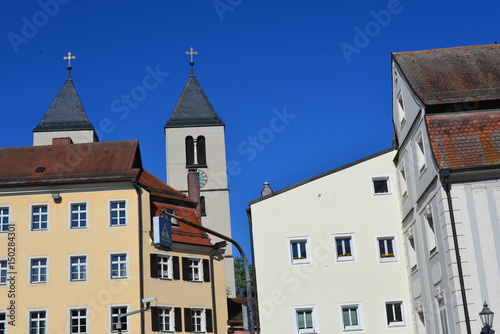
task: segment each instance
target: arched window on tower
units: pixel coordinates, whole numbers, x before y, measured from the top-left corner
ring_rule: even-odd
[[[195,161],[194,160],[194,141],[193,137],[189,136],[185,138],[186,163],[187,166],[194,165]]]
[[[203,165],[206,166],[206,154],[205,137],[203,136],[198,136],[197,141],[197,162],[199,165]]]
[[[205,198],[204,196],[200,196],[200,202],[201,216],[206,216],[206,209],[205,202]]]

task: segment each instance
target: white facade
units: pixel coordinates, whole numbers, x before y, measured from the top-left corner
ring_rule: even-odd
[[[413,333],[413,323],[402,237],[399,198],[393,161],[395,151],[389,150],[337,169],[251,202],[252,223],[261,333],[332,333],[355,332],[378,333]]]

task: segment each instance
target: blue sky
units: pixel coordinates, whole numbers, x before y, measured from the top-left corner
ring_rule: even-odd
[[[102,141],[139,139],[145,168],[165,181],[165,149],[163,127],[170,116],[189,75],[189,58],[185,53],[191,46],[197,51],[195,73],[207,96],[226,125],[227,160],[232,166],[229,171],[233,236],[249,252],[248,228],[245,210],[249,201],[258,198],[264,182],[269,182],[274,191],[390,147],[392,138],[390,52],[406,51],[500,42],[498,15],[500,8],[498,1],[464,1],[384,0],[380,1],[212,0],[156,0],[134,1],[49,0],[33,1],[7,0],[0,3],[0,83],[2,126],[0,147],[32,146],[32,133],[66,79],[66,62],[62,59],[70,50],[74,55],[72,77],[85,109]],[[133,98],[127,102],[124,98],[127,94]],[[148,75],[153,81],[143,82]]]

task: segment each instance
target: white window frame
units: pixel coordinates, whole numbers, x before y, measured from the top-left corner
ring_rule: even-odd
[[[175,330],[175,307],[172,305],[167,305],[159,304],[161,305],[156,305],[158,306],[158,310],[159,332],[174,332]],[[169,324],[168,328],[165,328],[165,323],[166,325],[165,319],[169,318]]]
[[[158,274],[158,279],[167,280],[172,280],[173,278],[173,266],[172,255],[166,254],[161,254],[157,253],[157,262],[156,262]],[[163,266],[167,266],[167,270],[165,271]]]
[[[88,281],[89,277],[89,262],[88,260],[89,258],[87,254],[70,254],[69,256],[68,254],[69,274],[69,282],[84,282]],[[73,270],[72,272],[73,267],[77,267],[81,268],[82,266],[85,268],[85,277],[84,279],[80,278],[76,279],[73,279]],[[85,258],[85,264],[83,265],[80,262],[79,264],[74,266],[72,262],[73,258]],[[79,270],[79,277],[81,273]]]
[[[11,207],[2,205],[0,208],[0,234],[3,233],[7,233],[9,232],[10,220]],[[4,210],[7,210],[7,213],[4,212]]]
[[[203,307],[190,307],[191,313],[191,332],[194,333],[202,333],[206,332],[206,321],[205,308]],[[195,324],[195,319],[199,319],[199,324]],[[195,312],[199,312],[199,314],[194,314]],[[201,330],[196,330],[199,328]]]
[[[109,221],[108,226],[111,228],[115,228],[124,227],[128,226],[128,203],[127,199],[113,199],[108,201],[108,217]],[[125,222],[124,224],[113,224],[112,212],[114,212],[115,211],[120,212],[124,212],[125,218],[124,216]],[[111,206],[116,203],[124,203],[125,208],[119,208],[115,209]]]
[[[399,124],[401,129],[403,127],[406,121],[406,113],[405,109],[404,96],[402,90],[403,89],[400,89],[397,95],[396,100],[396,106],[398,114],[399,120]]]
[[[386,314],[387,323],[387,327],[402,327],[406,326],[406,319],[404,309],[404,304],[402,300],[387,300],[389,301],[385,301],[384,306],[386,307],[384,307]],[[394,307],[399,304],[401,315],[401,321],[394,321],[390,322],[388,318],[389,318],[387,312],[387,308],[388,304],[392,306],[391,312],[393,313],[393,317],[395,311]]]
[[[398,262],[398,256],[397,247],[396,236],[392,235],[380,235],[382,236],[377,236],[376,240],[376,244],[378,259],[380,263],[385,263]],[[391,243],[393,252],[392,253],[393,256],[390,256],[391,253],[385,253],[381,252],[383,251],[380,247],[380,241],[384,241],[384,244]],[[387,245],[384,245],[385,251],[389,251],[389,249],[387,249]],[[383,254],[389,255],[387,256],[383,256]]]
[[[129,277],[129,253],[127,252],[112,252],[114,253],[109,253],[108,257],[109,265],[109,278],[110,280],[121,279],[128,279]],[[125,276],[121,275],[121,273],[117,276],[113,276],[113,264],[115,264],[115,262],[119,265],[119,269],[118,270],[120,273],[122,270],[120,266],[124,264],[125,266]],[[113,256],[125,256],[125,260],[124,261],[120,259],[119,262],[113,261]]]
[[[117,333],[118,331],[117,329],[113,329],[114,319],[115,317],[117,321],[118,317],[113,315],[113,310],[116,309],[125,308],[125,312],[120,312],[115,314],[121,314],[128,313],[129,311],[130,305],[128,304],[113,304],[108,306],[109,332],[113,333]],[[130,331],[131,323],[130,321],[131,317],[122,317],[122,329],[123,328],[123,323],[127,324],[126,325],[126,329],[123,329],[122,330],[122,332],[128,332]]]
[[[390,176],[386,175],[381,175],[379,176],[372,176],[371,178],[372,194],[375,196],[383,196],[392,195],[392,189],[391,180]],[[378,193],[376,192],[375,183],[377,181],[386,181],[387,187],[387,192]]]
[[[355,245],[355,238],[354,234],[338,234],[332,236],[333,240],[333,244],[335,257],[335,261],[338,262],[350,262],[355,261],[356,252]],[[350,253],[346,251],[345,253],[339,254],[337,246],[337,240],[341,240],[339,239],[350,239]],[[345,244],[343,247],[344,251],[345,249]],[[351,254],[349,255],[343,255],[345,254]]]
[[[89,206],[88,202],[84,201],[78,201],[76,202],[70,202],[69,205],[69,229],[72,230],[81,230],[88,229],[89,227]],[[85,225],[83,228],[81,225],[81,220],[82,220],[79,216],[78,221],[78,226],[74,227],[73,224],[73,206],[82,206],[80,205],[85,205],[85,209],[86,210],[82,211],[79,210],[74,213],[76,213],[80,216],[81,213],[85,213],[86,218],[85,219]]]
[[[344,303],[339,305],[339,309],[340,321],[341,332],[362,331],[363,329],[363,319],[362,304],[360,303]],[[344,323],[343,310],[346,308],[351,309],[355,308],[356,310],[358,325],[350,325],[346,326]]]
[[[27,333],[32,333],[31,330],[32,314],[37,313],[44,312],[46,317],[42,318],[36,318],[38,319],[37,323],[41,322],[39,321],[43,321],[45,322],[45,326],[43,331],[40,330],[40,328],[37,328],[36,334],[46,334],[50,333],[48,323],[49,325],[49,310],[47,309],[28,309],[27,311],[27,315],[26,319],[27,323]]]
[[[307,333],[318,333],[319,331],[317,316],[316,306],[312,305],[308,305],[304,306],[299,306],[293,307],[293,313],[292,317],[294,322],[294,333],[298,334]],[[312,328],[308,328],[302,329],[299,328],[299,322],[298,320],[299,312],[308,312],[311,311]]]
[[[88,307],[83,306],[85,307],[72,307],[68,309],[69,329],[69,333],[85,334],[90,333],[89,326],[89,311]],[[73,319],[77,319],[78,321],[78,332],[74,332],[72,331],[73,325]],[[80,314],[77,316],[73,316],[72,312],[74,311],[85,311],[85,316],[81,316]],[[84,331],[80,331],[80,327],[83,325],[80,322],[81,319],[85,319],[85,324],[86,330]]]
[[[31,204],[30,207],[30,223],[29,228],[30,232],[45,232],[49,231],[50,223],[50,205],[47,203],[37,203],[35,204]],[[37,216],[46,215],[47,219],[46,220],[46,228],[39,228],[35,229],[34,226],[34,219],[33,219],[35,215],[34,210],[36,208],[43,208],[41,207],[46,207],[48,212],[44,213],[37,213]]]
[[[442,334],[448,334],[450,333],[448,323],[448,317],[446,305],[444,298],[438,302],[439,314],[440,323],[441,331]]]
[[[30,285],[34,285],[47,284],[49,281],[49,257],[47,256],[34,256],[28,258],[28,267],[29,265],[28,271],[29,275],[28,277],[29,283]],[[33,281],[32,276],[32,270],[34,269],[33,265],[33,261],[37,261],[38,260],[46,260],[45,265],[36,267],[39,269],[45,268],[45,280],[43,281],[41,280]],[[37,276],[41,276],[40,272]]]
[[[201,258],[197,258],[189,257],[187,258],[188,264],[187,262],[189,274],[189,281],[192,282],[204,282],[204,278],[203,273],[204,272],[203,267],[203,259]],[[198,278],[194,280],[195,274],[195,269],[197,269]]]
[[[9,272],[8,267],[8,259],[6,258],[0,258],[0,286],[1,286],[7,285],[7,273]]]
[[[295,237],[293,238],[288,238],[287,240],[289,252],[290,263],[291,265],[304,264],[308,264],[311,262],[311,258],[310,253],[311,255],[310,246],[310,241],[309,237]],[[304,247],[305,247],[306,258],[294,258],[293,253],[293,249],[294,245],[297,245],[301,243],[305,243]]]

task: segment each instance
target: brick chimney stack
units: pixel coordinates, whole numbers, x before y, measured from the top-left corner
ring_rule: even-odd
[[[187,177],[188,185],[188,196],[192,199],[197,202],[196,210],[199,217],[201,218],[200,192],[199,179],[199,173],[198,171],[193,169],[194,170],[189,170]]]

